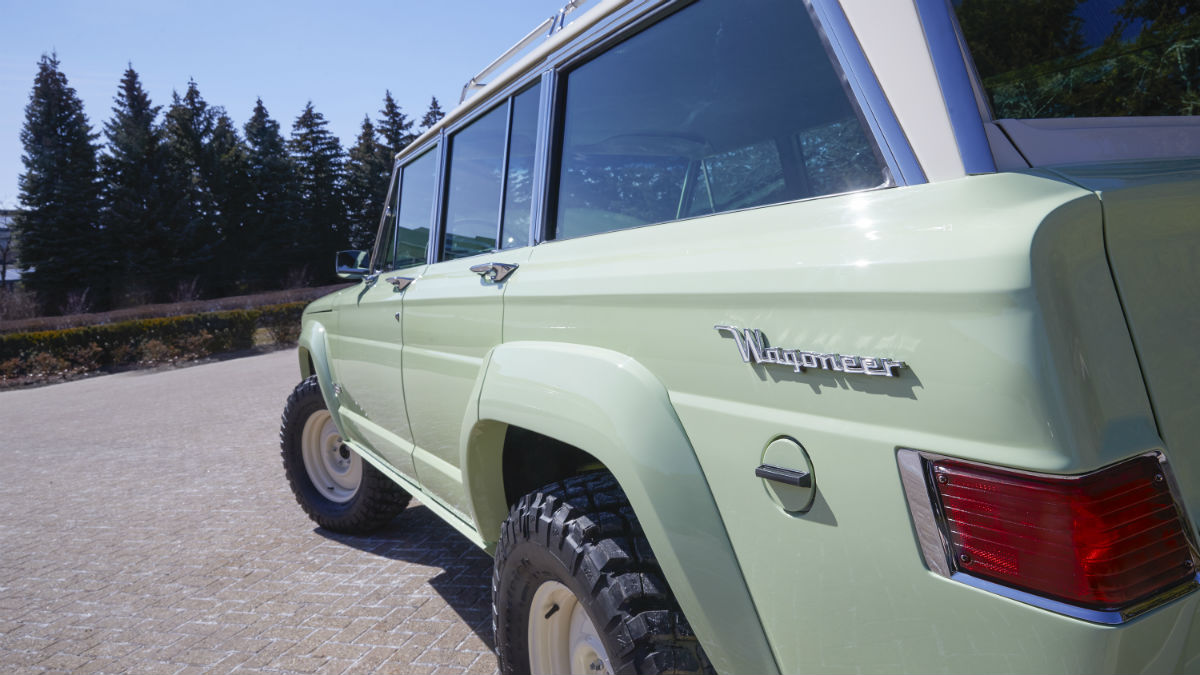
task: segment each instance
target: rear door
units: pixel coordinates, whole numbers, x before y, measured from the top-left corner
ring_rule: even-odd
[[[539,109],[540,85],[536,85],[495,105],[450,132],[446,151],[448,163],[443,185],[442,225],[438,233],[438,258],[405,293],[403,325],[403,369],[408,415],[415,444],[414,459],[417,475],[426,490],[453,510],[465,515],[467,509],[459,458],[460,433],[472,390],[487,352],[502,341],[503,297],[508,281],[529,256],[533,159]]]

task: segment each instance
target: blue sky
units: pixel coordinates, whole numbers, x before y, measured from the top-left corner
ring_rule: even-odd
[[[209,104],[223,106],[241,129],[259,96],[286,133],[309,99],[346,146],[353,143],[365,113],[376,119],[385,91],[389,89],[408,116],[419,119],[435,95],[446,111],[456,106],[462,84],[544,19],[557,11],[566,0],[372,0],[263,2],[219,0],[188,2],[165,0],[0,0],[0,209],[17,207],[17,176],[22,170],[19,133],[40,54],[57,51],[62,69],[82,100],[95,132],[110,116],[117,85],[128,63],[132,63],[155,105],[168,106],[173,90],[182,94],[192,77]]]

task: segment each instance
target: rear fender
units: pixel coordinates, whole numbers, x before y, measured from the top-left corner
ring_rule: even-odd
[[[636,360],[613,351],[581,345],[531,341],[501,344],[491,351],[476,387],[476,407],[464,423],[462,468],[471,511],[482,536],[492,548],[507,512],[501,466],[505,428],[516,425],[583,449],[603,463],[623,487],[675,595],[718,671],[772,673],[778,671],[722,520],[691,445],[661,382]]]

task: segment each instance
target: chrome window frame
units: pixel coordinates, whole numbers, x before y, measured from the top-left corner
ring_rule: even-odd
[[[927,44],[964,170],[968,175],[993,173],[997,171],[984,123],[991,121],[991,113],[987,106],[987,98],[980,89],[976,73],[950,0],[914,0],[920,24]]]
[[[857,105],[865,123],[871,131],[879,151],[888,165],[898,186],[928,183],[927,177],[882,88],[838,0],[806,0],[819,33],[827,42],[827,49],[833,57],[834,66],[845,79],[852,92],[851,102]]]
[[[379,269],[376,264],[379,259],[379,250],[386,218],[387,211],[389,207],[395,208],[398,216],[399,200],[403,173],[401,163],[394,162],[392,175],[389,179],[389,186],[384,205],[384,211],[380,216],[380,223],[377,227],[377,233],[371,249],[371,254],[368,264],[369,274],[376,275],[388,270]],[[395,239],[393,237],[393,262],[394,264]],[[393,223],[393,232],[397,224]]]

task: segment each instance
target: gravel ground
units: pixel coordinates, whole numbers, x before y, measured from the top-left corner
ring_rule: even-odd
[[[371,537],[343,536],[315,528],[295,503],[283,477],[278,454],[278,423],[284,400],[299,378],[294,351],[286,351],[171,370],[132,372],[0,394],[0,646],[0,670],[5,673],[88,672],[131,673],[490,673],[496,670],[490,623],[490,559],[416,501],[386,529]]]

